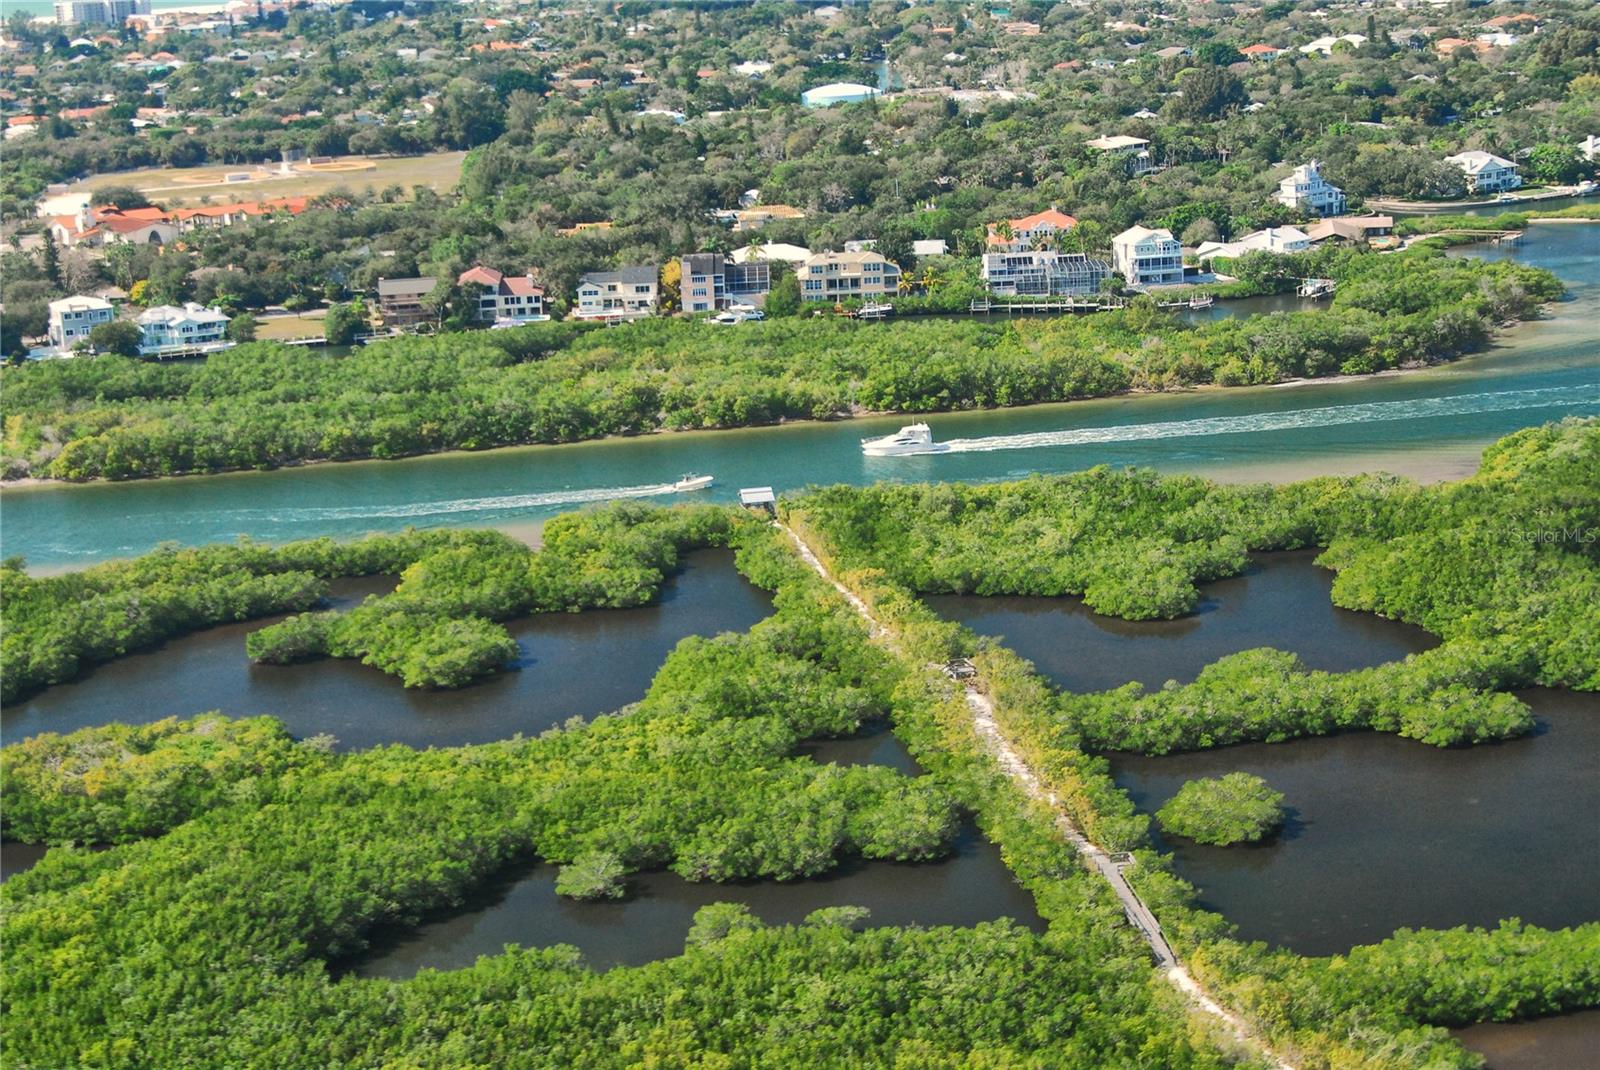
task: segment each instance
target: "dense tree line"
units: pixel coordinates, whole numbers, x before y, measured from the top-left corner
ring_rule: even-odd
[[[328,578],[398,573],[429,551],[453,545],[467,537],[445,532],[407,532],[350,542],[314,539],[274,548],[246,541],[187,549],[167,546],[137,558],[43,578],[29,577],[20,558],[0,562],[0,602],[5,631],[0,640],[0,698],[10,703],[43,686],[70,680],[92,665],[203,627],[314,607],[326,597]]]
[[[383,342],[334,359],[260,342],[211,356],[203,366],[150,366],[115,357],[37,363],[1,372],[5,473],[79,480],[267,467],[315,459],[387,458],[454,448],[472,449],[674,429],[746,426],[799,418],[830,418],[861,409],[923,412],[1052,401],[1213,381],[1225,384],[1272,382],[1286,377],[1364,372],[1453,356],[1484,342],[1497,322],[1531,316],[1562,289],[1550,273],[1506,262],[1456,260],[1426,249],[1397,256],[1349,254],[1337,260],[1342,289],[1331,310],[1187,325],[1144,304],[1119,312],[1025,323],[929,322],[899,324],[892,331],[832,320],[752,323],[733,331],[701,323],[655,320],[601,331],[566,323]]]
[[[653,600],[683,551],[727,542],[736,519],[726,508],[710,506],[667,509],[635,503],[620,503],[609,507],[555,518],[544,528],[541,549],[535,553],[514,539],[492,532],[469,532],[410,563],[392,594],[371,597],[354,610],[293,616],[249,635],[247,653],[257,661],[284,664],[328,655],[353,658],[400,677],[408,687],[460,687],[504,667],[517,654],[517,646],[501,622],[535,613],[638,606]]]

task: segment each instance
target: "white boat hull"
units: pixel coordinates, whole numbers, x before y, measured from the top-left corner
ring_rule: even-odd
[[[864,456],[901,456],[949,452],[950,447],[946,444],[938,443],[908,444],[886,444],[864,443],[862,449]]]
[[[711,476],[704,476],[691,479],[680,480],[669,486],[673,492],[682,493],[706,489],[712,486],[715,478]]]

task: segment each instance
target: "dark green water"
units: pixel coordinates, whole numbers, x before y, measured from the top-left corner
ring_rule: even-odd
[[[0,499],[0,539],[5,554],[24,554],[35,567],[60,567],[144,552],[165,539],[193,545],[246,533],[269,540],[425,526],[527,526],[590,501],[641,494],[688,471],[713,474],[719,483],[705,498],[731,502],[740,486],[773,485],[782,492],[817,483],[893,480],[989,480],[1077,470],[1098,464],[1137,465],[1237,479],[1280,478],[1381,468],[1436,479],[1469,471],[1482,445],[1511,431],[1568,415],[1600,413],[1600,226],[1552,225],[1531,228],[1526,244],[1515,250],[1478,248],[1465,255],[1516,257],[1555,270],[1574,292],[1548,320],[1514,329],[1492,350],[1426,373],[1347,382],[1123,398],[1029,408],[932,416],[930,421],[939,440],[963,440],[960,452],[909,458],[865,458],[857,441],[899,427],[900,417],[610,441],[125,484],[11,489]]]
[[[1510,1023],[1487,1023],[1453,1031],[1458,1041],[1487,1057],[1486,1070],[1600,1070],[1600,1010],[1591,1010],[1552,1018]]]
[[[351,660],[329,659],[291,666],[252,665],[244,652],[245,635],[276,618],[212,628],[100,666],[78,681],[49,688],[30,699],[8,705],[0,716],[5,741],[111,722],[140,723],[216,710],[235,717],[272,713],[299,737],[330,732],[348,749],[396,742],[418,747],[482,743],[540,731],[573,716],[609,712],[643,697],[662,660],[683,637],[746,630],[771,612],[770,597],[737,574],[729,550],[704,550],[685,555],[681,572],[664,584],[658,604],[635,609],[546,614],[507,623],[520,651],[515,669],[459,691],[408,690],[395,678]],[[346,605],[393,585],[391,578],[340,582],[335,605]]]
[[[1314,550],[1259,555],[1243,575],[1203,585],[1194,614],[1176,620],[1130,622],[1094,614],[1077,598],[952,595],[927,596],[923,600],[938,613],[983,635],[998,637],[1062,689],[1079,692],[1108,690],[1134,681],[1153,691],[1169,680],[1188,683],[1210,662],[1243,650],[1267,646],[1296,653],[1310,669],[1346,671],[1395,660],[1436,645],[1437,641],[1422,628],[1338,608],[1331,603],[1332,572],[1314,566]]]
[[[1166,757],[1112,756],[1113,775],[1143,812],[1154,813],[1189,779],[1241,770],[1261,776],[1284,795],[1292,817],[1281,836],[1263,845],[1219,848],[1153,835],[1157,846],[1172,853],[1176,872],[1198,887],[1200,903],[1236,924],[1242,939],[1263,941],[1309,955],[1328,955],[1384,939],[1399,927],[1492,926],[1511,916],[1542,927],[1562,927],[1600,920],[1600,841],[1594,818],[1600,811],[1600,695],[1535,689],[1521,694],[1539,721],[1535,734],[1505,743],[1444,750],[1385,734],[1359,733],[1276,744],[1252,744]]]

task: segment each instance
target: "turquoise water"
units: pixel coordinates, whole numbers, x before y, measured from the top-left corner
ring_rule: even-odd
[[[1600,226],[1542,225],[1517,249],[1482,247],[1465,255],[1512,256],[1556,271],[1572,292],[1546,320],[1515,327],[1492,349],[1444,367],[1407,375],[1288,387],[1214,390],[930,416],[935,437],[958,445],[951,453],[903,458],[866,458],[858,439],[888,433],[905,421],[898,417],[622,439],[555,447],[528,447],[390,461],[316,465],[298,469],[100,485],[15,488],[0,494],[0,549],[42,568],[61,568],[145,552],[164,541],[195,544],[247,535],[270,540],[447,525],[525,527],[590,502],[629,496],[658,501],[682,500],[654,490],[687,471],[714,475],[718,483],[700,499],[734,502],[739,487],[771,485],[781,492],[835,482],[990,480],[1075,471],[1100,464],[1145,466],[1236,479],[1295,478],[1321,473],[1382,469],[1434,479],[1470,472],[1481,446],[1514,430],[1567,416],[1600,414]]]

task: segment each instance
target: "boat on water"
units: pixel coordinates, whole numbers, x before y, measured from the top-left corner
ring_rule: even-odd
[[[1297,289],[1297,295],[1302,298],[1319,299],[1331,297],[1335,289],[1335,280],[1328,278],[1307,278],[1302,280]]]
[[[886,303],[873,303],[869,302],[855,312],[853,317],[859,320],[879,320],[885,318],[893,312],[893,306]]]
[[[1192,310],[1202,310],[1212,307],[1214,303],[1214,297],[1208,293],[1191,297],[1188,303],[1188,307]]]
[[[934,443],[930,427],[923,422],[903,427],[894,434],[875,438],[862,440],[862,452],[868,456],[898,456],[944,452],[949,450],[948,444]]]
[[[679,480],[669,485],[671,490],[676,493],[691,492],[706,489],[712,486],[714,482],[714,477],[710,475],[697,475],[690,473],[682,476]]]

